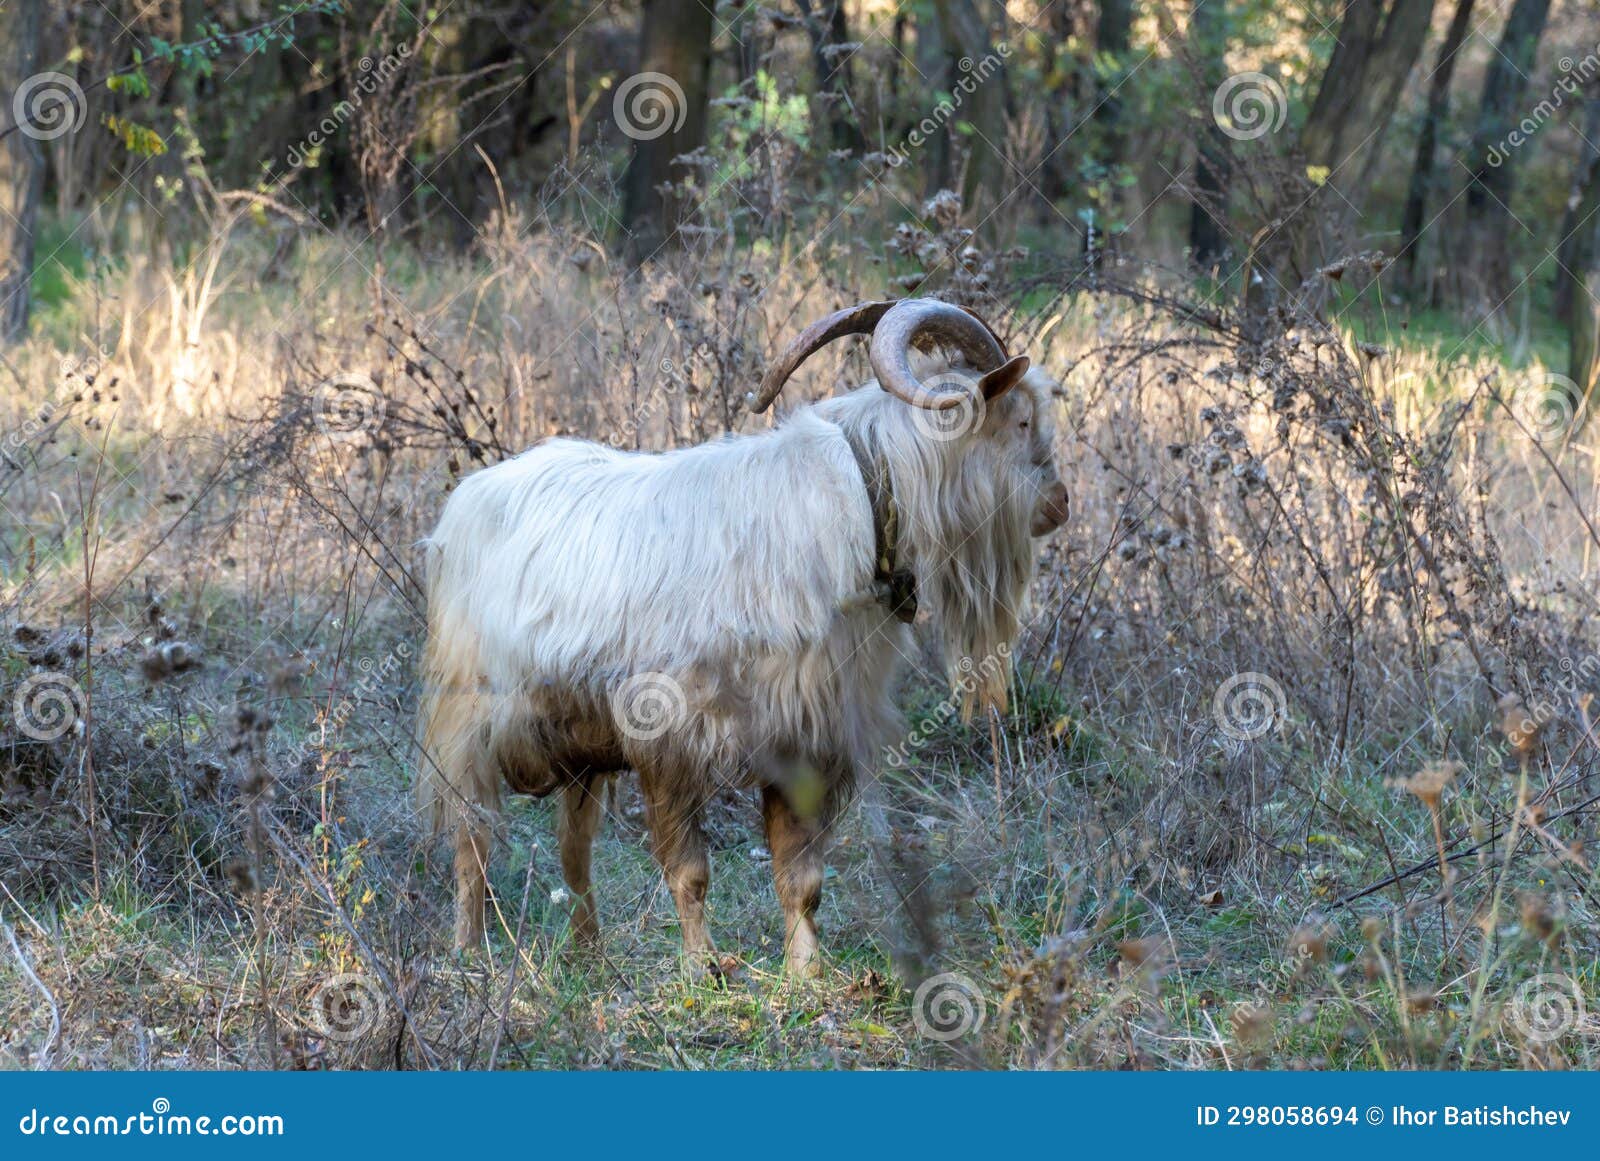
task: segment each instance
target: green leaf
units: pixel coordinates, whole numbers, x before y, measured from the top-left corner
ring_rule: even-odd
[[[108,90],[114,93],[125,93],[138,97],[148,97],[151,91],[148,79],[142,68],[136,68],[132,71],[109,77],[106,83]]]

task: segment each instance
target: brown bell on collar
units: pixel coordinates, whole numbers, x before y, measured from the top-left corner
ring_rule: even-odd
[[[879,582],[881,590],[880,601],[897,620],[909,624],[913,622],[918,611],[915,576],[909,569],[896,569]]]

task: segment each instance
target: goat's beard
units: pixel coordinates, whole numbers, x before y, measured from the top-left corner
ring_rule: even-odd
[[[967,721],[975,709],[1006,709],[1010,684],[1012,649],[1017,640],[1033,564],[1032,524],[1033,491],[1014,466],[979,443],[931,441],[911,409],[897,406],[877,412],[857,437],[865,436],[889,467],[907,562],[917,574],[919,598],[936,620],[954,698]]]
[[[959,702],[963,721],[969,721],[974,711],[1007,709],[1014,648],[1018,638],[1032,570],[1033,557],[1029,507],[1016,501],[1016,495],[995,489],[992,496],[966,496],[952,508],[994,514],[969,520],[956,519],[945,526],[946,542],[925,559],[930,567],[919,571],[922,587],[938,625],[953,698]]]

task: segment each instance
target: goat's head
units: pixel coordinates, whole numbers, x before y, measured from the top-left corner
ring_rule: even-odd
[[[868,443],[889,467],[921,594],[937,614],[954,683],[965,692],[965,704],[1004,705],[1009,666],[1000,664],[1016,637],[1035,557],[1029,539],[1051,533],[1067,519],[1068,497],[1053,460],[1052,381],[1024,356],[1009,357],[995,333],[974,313],[937,300],[914,299],[895,303],[872,302],[839,311],[805,329],[780,355],[749,402],[757,412],[770,405],[789,376],[819,347],[848,334],[871,334],[870,359],[878,383],[821,405],[818,411]],[[952,352],[950,359],[926,359],[918,349]]]
[[[976,313],[935,299],[910,299],[893,302],[869,302],[842,309],[807,327],[773,363],[749,404],[757,413],[770,406],[787,380],[812,353],[838,338],[854,334],[871,334],[870,359],[879,387],[913,407],[936,413],[958,411],[981,422],[969,423],[963,454],[992,461],[996,471],[1005,474],[1004,493],[1032,500],[1029,532],[1044,537],[1066,521],[1069,497],[1053,463],[1050,378],[1037,371],[1030,374],[1027,355],[1008,356],[997,335]],[[934,348],[953,350],[956,356],[950,367],[927,382],[918,373],[913,351]],[[959,430],[963,420],[951,419]]]

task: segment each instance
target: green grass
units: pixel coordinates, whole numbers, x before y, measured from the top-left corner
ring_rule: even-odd
[[[44,215],[38,234],[32,292],[35,309],[43,313],[65,309],[72,304],[72,282],[84,279],[89,271],[92,259],[85,232],[77,222]]]

